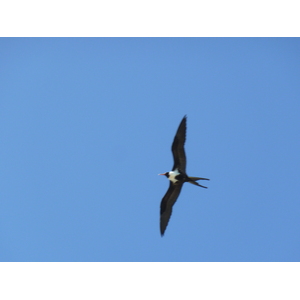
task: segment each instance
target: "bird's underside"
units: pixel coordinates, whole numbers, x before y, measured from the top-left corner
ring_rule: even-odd
[[[210,179],[199,177],[188,177],[186,173],[186,158],[184,149],[184,145],[186,138],[186,115],[182,120],[179,126],[173,141],[172,148],[172,152],[174,161],[173,170],[159,175],[164,175],[170,180],[170,184],[168,189],[161,202],[160,209],[160,231],[162,236],[163,236],[169,221],[172,213],[172,209],[179,195],[183,185],[185,182],[189,182],[193,184],[201,187],[206,188],[206,187],[196,182],[198,180],[208,180]]]

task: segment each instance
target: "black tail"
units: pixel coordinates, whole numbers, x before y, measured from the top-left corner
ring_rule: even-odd
[[[210,180],[206,178],[194,177],[187,177],[191,180],[187,182],[189,182],[189,183],[199,186],[203,188],[208,188],[205,186],[201,185],[195,181],[200,180]]]

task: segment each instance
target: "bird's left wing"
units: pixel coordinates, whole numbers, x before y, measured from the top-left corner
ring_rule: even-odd
[[[186,115],[182,120],[179,126],[173,141],[172,148],[172,150],[174,161],[173,171],[177,166],[181,171],[186,172],[186,157],[184,147],[185,142],[186,138]]]
[[[168,224],[172,212],[172,208],[176,201],[180,193],[183,183],[179,183],[174,184],[171,182],[168,190],[163,198],[161,202],[160,211],[160,229],[162,237],[164,233]]]

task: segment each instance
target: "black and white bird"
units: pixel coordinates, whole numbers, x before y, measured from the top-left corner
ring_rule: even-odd
[[[172,146],[172,150],[174,161],[173,170],[159,175],[165,175],[170,181],[169,189],[167,191],[161,202],[160,209],[160,231],[162,236],[163,236],[169,221],[172,212],[172,208],[176,201],[179,195],[183,185],[186,182],[199,186],[203,188],[208,188],[196,182],[198,180],[210,180],[206,178],[194,177],[189,177],[186,173],[186,158],[185,154],[184,145],[186,138],[186,117],[185,115],[179,126],[174,139]]]

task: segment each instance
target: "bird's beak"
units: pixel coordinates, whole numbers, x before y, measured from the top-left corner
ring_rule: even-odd
[[[162,173],[164,174],[157,174],[160,175],[166,175],[166,173]]]

